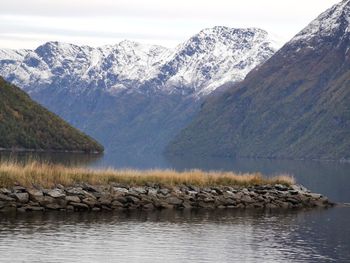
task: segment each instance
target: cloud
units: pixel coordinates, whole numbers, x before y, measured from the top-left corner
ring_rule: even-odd
[[[272,0],[240,0],[217,0],[213,1],[183,0],[172,1],[150,0],[56,0],[12,0],[3,2],[0,11],[0,35],[2,39],[8,37],[7,41],[1,41],[0,47],[28,47],[33,48],[33,43],[37,43],[39,39],[43,41],[57,40],[89,45],[112,44],[123,39],[139,40],[143,42],[154,43],[170,46],[174,46],[204,28],[219,25],[225,25],[231,27],[260,27],[281,36],[286,41],[305,26],[322,11],[334,4],[337,0],[287,0],[280,1]],[[9,45],[11,41],[10,35],[23,36],[24,40],[13,45]],[[36,39],[29,40],[31,35],[35,35]]]

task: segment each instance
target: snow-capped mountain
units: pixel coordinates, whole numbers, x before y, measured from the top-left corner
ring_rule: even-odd
[[[171,93],[172,92],[180,91],[186,93],[194,93],[198,95],[206,95],[210,93],[220,86],[228,82],[234,82],[243,80],[247,73],[252,69],[269,58],[276,50],[275,44],[266,31],[254,28],[246,29],[234,29],[226,27],[216,27],[208,29],[204,29],[184,43],[178,46],[162,66],[154,79],[163,81],[161,87]]]
[[[189,122],[199,109],[203,98],[222,85],[242,80],[250,70],[266,60],[275,52],[275,46],[268,33],[260,29],[235,29],[224,27],[215,27],[203,30],[188,40],[173,49],[152,45],[146,45],[129,41],[123,41],[115,45],[97,48],[54,42],[47,43],[34,50],[0,50],[0,74],[7,80],[18,85],[30,94],[36,100],[77,127],[91,135],[105,145],[107,151],[116,151],[120,153],[160,153],[172,137]]]
[[[134,88],[133,82],[141,82],[155,74],[154,72],[168,55],[171,52],[167,49],[159,46],[143,45],[130,41],[123,41],[113,46],[105,46],[100,48],[96,48],[56,42],[48,42],[34,50],[1,50],[0,55],[1,75],[31,93],[37,91],[50,85],[58,85],[62,82],[69,86],[72,92],[78,92],[90,88],[99,88],[103,90],[112,92],[116,89]]]
[[[50,86],[63,86],[60,88],[68,88],[74,93],[98,88],[112,94],[125,90],[142,92],[151,90],[169,93],[179,92],[185,94],[206,95],[227,82],[241,81],[249,71],[270,57],[276,50],[273,41],[266,31],[254,28],[242,29],[234,29],[226,27],[215,27],[209,29],[205,29],[174,49],[153,45],[147,45],[125,40],[115,45],[95,48],[56,42],[49,42],[33,50],[0,50],[0,74],[30,93],[37,92]]]
[[[173,154],[187,154],[223,156],[294,159],[309,159],[350,160],[350,0],[344,0],[324,12],[287,43],[268,60],[255,70],[251,71],[242,82],[227,90],[225,94],[208,99],[191,123],[169,144],[168,151]]]
[[[350,29],[349,25],[350,21],[350,0],[344,0],[330,8],[321,14],[314,20],[304,29],[293,38],[289,43],[302,42],[309,42],[313,40],[321,40],[324,42],[326,38],[331,39],[337,36],[344,36],[350,33]]]

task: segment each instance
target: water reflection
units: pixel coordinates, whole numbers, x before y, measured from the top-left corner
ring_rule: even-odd
[[[350,214],[350,208],[337,208],[326,210],[278,212],[271,213],[247,211],[174,211],[111,213],[32,213],[9,215],[0,214],[0,262],[7,262],[146,262],[281,262],[350,262],[350,228],[347,227]],[[350,164],[331,162],[319,162],[207,158],[165,158],[161,156],[131,156],[107,153],[103,156],[80,154],[68,154],[64,153],[50,154],[39,153],[33,154],[19,153],[15,155],[0,153],[0,160],[16,160],[23,162],[34,160],[57,163],[74,166],[86,166],[96,168],[106,167],[147,169],[156,168],[170,168],[181,170],[197,168],[205,170],[222,170],[240,172],[260,172],[266,175],[285,173],[294,175],[298,181],[313,190],[329,196],[333,201],[350,202]]]
[[[33,152],[0,152],[0,162],[10,161],[9,160],[21,163],[27,163],[32,161],[47,162],[45,163],[63,164],[69,166],[87,166],[92,164],[102,158],[104,154],[96,154],[74,153],[55,153]]]
[[[306,161],[278,160],[250,159],[216,158],[163,156],[153,155],[129,155],[118,153],[107,152],[104,157],[89,165],[96,168],[112,167],[117,168],[151,169],[158,168],[169,168],[177,170],[195,169],[227,171],[242,172],[259,172],[267,176],[273,176],[277,174],[289,174],[295,177],[297,182],[304,185],[313,191],[321,193],[327,196],[336,202],[350,202],[350,163],[330,162]]]
[[[145,155],[125,153],[115,152],[111,151],[107,151],[102,158],[91,164],[92,167],[99,168],[111,167],[116,168],[121,168],[146,169],[150,169],[161,168],[159,169],[171,168],[171,164],[164,156],[160,155],[149,154]]]
[[[306,161],[276,160],[250,159],[212,158],[167,157],[151,155],[142,156],[138,155],[130,155],[108,152],[103,155],[98,155],[62,153],[18,153],[14,154],[8,153],[0,153],[0,161],[11,159],[21,162],[27,162],[34,159],[47,162],[64,164],[70,166],[85,166],[93,168],[127,168],[140,169],[169,168],[179,170],[193,169],[212,170],[243,172],[259,172],[267,176],[286,173],[294,176],[297,182],[304,185],[313,191],[321,193],[327,196],[332,200],[338,202],[350,202],[350,163]]]
[[[350,215],[350,209],[339,209],[305,211],[297,212],[275,212],[271,213],[247,211],[173,211],[113,213],[38,213],[0,217],[0,253],[4,262],[24,261],[29,262],[60,262],[64,261],[75,262],[188,262],[325,262],[333,261],[344,262],[350,259],[350,233],[349,228],[344,228]]]
[[[295,177],[297,182],[304,185],[312,190],[323,194],[338,202],[350,202],[350,163],[330,162],[306,161],[278,160],[254,159],[241,159],[219,158],[193,158],[173,157],[167,159],[171,167],[180,170],[198,168],[206,170],[219,170],[241,172],[259,172],[265,175],[270,176],[286,173]]]

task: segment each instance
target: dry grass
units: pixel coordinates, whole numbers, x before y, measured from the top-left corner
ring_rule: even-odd
[[[237,174],[230,172],[205,172],[198,170],[191,170],[182,172],[178,172],[173,170],[149,170],[145,171],[131,170],[117,170],[111,169],[99,170],[95,170],[83,168],[74,168],[57,165],[41,163],[35,161],[25,165],[11,162],[6,162],[0,163],[0,187],[10,187],[14,185],[28,186],[37,185],[49,188],[59,184],[68,186],[83,182],[95,185],[99,185],[111,183],[122,183],[130,185],[144,185],[147,183],[154,183],[171,186],[183,184],[201,186],[215,186],[219,185],[232,186],[243,186],[269,184],[282,184],[289,185],[294,183],[293,177],[284,175],[271,178],[264,178],[260,173],[244,174]]]

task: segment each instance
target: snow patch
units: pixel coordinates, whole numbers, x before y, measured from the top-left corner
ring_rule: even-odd
[[[314,20],[304,29],[293,38],[289,43],[293,43],[299,41],[308,41],[313,38],[316,37],[332,36],[335,31],[339,28],[342,23],[346,23],[346,27],[345,32],[349,32],[350,30],[349,21],[350,23],[350,0],[344,0],[325,11]]]
[[[275,45],[276,43],[266,31],[255,28],[238,29],[219,26],[205,29],[173,49],[155,45],[145,45],[133,41],[125,40],[115,45],[109,45],[97,48],[50,41],[34,50],[0,50],[0,74],[26,90],[30,92],[48,88],[53,85],[59,88],[68,88],[75,94],[83,93],[91,89],[101,89],[107,93],[114,94],[122,90],[127,90],[131,92],[144,92],[148,93],[152,91],[167,93],[176,93],[198,96],[204,96],[210,93],[223,84],[242,80],[248,72],[269,58],[276,50]]]

